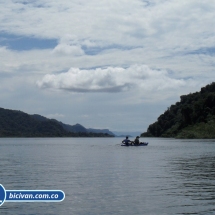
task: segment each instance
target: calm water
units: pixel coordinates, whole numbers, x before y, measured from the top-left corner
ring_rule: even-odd
[[[0,214],[9,215],[21,215],[25,214],[34,215],[48,214],[65,215],[102,215],[117,214],[121,215],[166,214],[215,214],[215,142],[212,140],[200,140],[196,141],[167,139],[148,139],[149,145],[144,147],[120,147],[120,138],[94,138],[90,139],[84,138],[33,138],[29,139],[25,138],[21,139],[0,139],[0,183],[4,186],[6,190],[34,190],[38,189],[43,190],[63,190],[66,196],[64,202],[54,203],[12,203],[6,202],[0,208]]]

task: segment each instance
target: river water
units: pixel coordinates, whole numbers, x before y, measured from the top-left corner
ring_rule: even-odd
[[[120,147],[121,138],[17,138],[0,138],[0,183],[4,186],[6,190],[63,190],[65,194],[65,198],[63,202],[54,203],[50,202],[30,203],[5,202],[0,208],[0,213],[6,215],[21,215],[25,214],[34,215],[40,215],[44,214],[49,215],[102,215],[129,215],[133,214],[137,215],[190,214],[215,214],[215,140],[185,140],[150,138],[151,139],[141,139],[141,141],[148,141],[150,145],[139,147]]]

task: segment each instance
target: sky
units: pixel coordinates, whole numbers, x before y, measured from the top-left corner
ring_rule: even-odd
[[[73,125],[79,123],[88,128],[108,129],[112,131],[122,132],[145,132],[150,124],[156,121],[159,116],[173,104],[180,101],[180,96],[198,91],[204,86],[211,83],[215,80],[215,30],[214,26],[215,14],[215,0],[116,0],[0,0],[0,107],[15,110],[19,110],[31,114],[38,114]]]

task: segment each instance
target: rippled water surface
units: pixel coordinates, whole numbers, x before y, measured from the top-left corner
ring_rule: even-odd
[[[44,214],[79,215],[102,215],[117,214],[121,215],[164,214],[215,214],[215,142],[212,140],[192,140],[158,139],[141,139],[149,142],[149,146],[135,147],[120,147],[121,139],[117,138],[40,138],[28,138],[12,139],[0,139],[0,183],[4,186],[6,190],[63,190],[66,196],[64,202],[54,203],[13,203],[5,202],[0,208],[0,213],[5,215],[20,214],[40,215]]]

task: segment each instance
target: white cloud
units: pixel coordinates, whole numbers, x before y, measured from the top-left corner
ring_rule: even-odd
[[[55,74],[48,74],[44,76],[42,80],[37,82],[38,86],[41,88],[49,88],[65,90],[76,92],[121,92],[128,91],[136,89],[141,89],[145,91],[152,91],[157,90],[157,91],[169,89],[176,89],[186,85],[186,81],[170,78],[168,72],[163,70],[154,70],[145,65],[133,65],[128,68],[112,67],[104,68],[106,69],[99,68],[92,70],[81,70],[77,68],[71,68],[67,73]]]
[[[167,1],[163,0],[146,2],[139,0],[118,0],[100,1],[96,0],[86,1],[75,0],[51,1],[39,0],[27,3],[21,0],[14,2],[15,1],[0,2],[0,29],[9,33],[26,35],[31,36],[33,35],[40,38],[55,38],[59,39],[68,34],[80,41],[91,41],[105,45],[118,44],[122,46],[149,46],[160,49],[167,48],[172,48],[182,50],[188,47],[192,49],[201,46],[210,45],[214,38],[214,34],[215,30],[211,28],[215,17],[214,10],[215,7],[214,0],[207,0],[203,1],[197,0],[175,0]]]
[[[71,35],[67,35],[63,37],[60,40],[59,44],[53,49],[52,53],[57,54],[64,54],[76,56],[84,55],[85,54],[83,48],[82,50],[81,45],[79,45],[77,41],[75,41],[73,37]]]
[[[182,55],[206,47],[214,47],[215,29],[211,27],[215,18],[214,8],[215,9],[214,0],[207,0],[203,1],[197,0],[173,0],[169,1],[163,0],[151,0],[147,1],[135,0],[131,1],[127,0],[116,0],[103,1],[93,0],[89,1],[79,0],[47,1],[43,0],[29,1],[20,0],[18,1],[12,1],[0,2],[0,30],[9,33],[18,35],[31,36],[42,38],[53,38],[59,40],[59,44],[51,51],[57,56],[42,55],[54,68],[49,71],[56,71],[57,67],[60,71],[72,66],[82,68],[105,66],[121,66],[135,64],[146,64],[155,67],[169,69],[169,65],[172,64],[171,60],[166,61],[165,56],[175,57],[179,54]],[[102,51],[97,54],[95,58],[89,57],[85,51],[84,47],[91,48],[96,48]],[[186,60],[189,64],[190,55],[182,60],[177,58],[177,63],[173,69],[179,71]],[[30,61],[36,57],[30,56],[32,52],[28,52],[29,58],[25,61]],[[40,58],[41,54],[39,54],[37,64],[40,64]],[[191,70],[195,71],[199,69],[199,65]],[[67,54],[69,58],[60,58]],[[199,64],[197,59],[193,64]],[[138,53],[137,54],[137,50],[142,50]]]
[[[85,54],[84,53],[84,52],[81,47],[67,44],[60,44],[56,46],[53,51],[54,54],[64,54],[73,55],[77,56]]]

